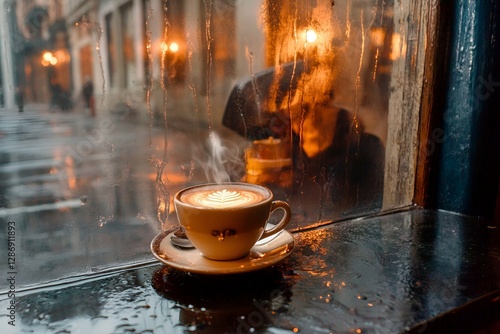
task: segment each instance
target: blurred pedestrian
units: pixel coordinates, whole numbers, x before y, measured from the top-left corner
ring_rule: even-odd
[[[93,94],[94,89],[92,80],[89,78],[87,78],[83,86],[83,95],[85,100],[86,106],[90,111],[91,116],[95,118],[95,105],[94,92]]]
[[[24,91],[22,87],[21,86],[17,86],[16,88],[15,95],[16,104],[18,105],[18,110],[19,112],[23,112],[24,110]]]

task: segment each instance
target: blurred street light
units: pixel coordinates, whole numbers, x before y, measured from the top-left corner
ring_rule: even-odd
[[[314,30],[310,29],[309,29],[305,31],[306,40],[308,43],[312,43],[316,41],[317,39],[317,34]]]
[[[175,53],[179,51],[180,47],[178,43],[176,42],[172,42],[169,46],[166,42],[162,42],[161,44],[161,48],[162,52],[165,52],[170,51],[171,53]]]
[[[178,51],[179,50],[179,46],[176,42],[172,42],[170,45],[170,51],[174,53]]]
[[[58,63],[58,59],[49,51],[47,51],[43,53],[41,62],[42,66],[46,67],[51,65],[53,66],[57,64]]]

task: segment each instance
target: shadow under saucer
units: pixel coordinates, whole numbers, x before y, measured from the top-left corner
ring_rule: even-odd
[[[285,264],[253,272],[219,276],[215,275],[194,274],[166,266],[162,267],[153,273],[152,280],[152,286],[159,295],[175,302],[180,311],[179,318],[180,323],[188,327],[196,326],[196,333],[251,332],[250,328],[264,328],[272,325],[272,314],[286,311],[291,297],[291,288],[295,281],[293,271]]]

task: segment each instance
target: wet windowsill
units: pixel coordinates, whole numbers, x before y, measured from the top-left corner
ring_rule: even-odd
[[[251,273],[223,276],[189,274],[155,263],[71,284],[21,292],[15,295],[15,327],[9,326],[6,311],[12,298],[5,294],[0,296],[0,327],[3,333],[24,331],[75,332],[106,332],[219,333],[282,333],[289,332],[312,333],[345,333],[450,332],[454,329],[471,333],[500,322],[500,235],[497,229],[481,221],[449,213],[416,209],[373,218],[339,223],[295,233],[295,251],[285,261],[273,267]]]

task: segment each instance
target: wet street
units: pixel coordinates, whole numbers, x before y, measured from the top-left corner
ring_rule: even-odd
[[[190,172],[188,156],[186,162],[174,160],[162,169],[166,179],[158,181],[155,159],[161,160],[163,150],[164,136],[161,128],[151,127],[136,115],[126,114],[91,117],[81,109],[68,112],[51,112],[44,106],[27,106],[24,112],[2,109],[0,113],[0,219],[2,227],[0,245],[5,250],[7,246],[7,223],[15,227],[15,257],[19,287],[70,276],[94,273],[118,266],[152,259],[149,247],[150,242],[160,229],[159,219],[167,218],[165,201],[157,201],[155,184],[168,183],[168,189],[172,192],[186,183],[188,178],[194,182],[197,176]],[[174,143],[177,139],[173,130],[170,140]],[[4,290],[6,285],[2,279],[0,290]],[[176,222],[170,217],[167,224]]]

